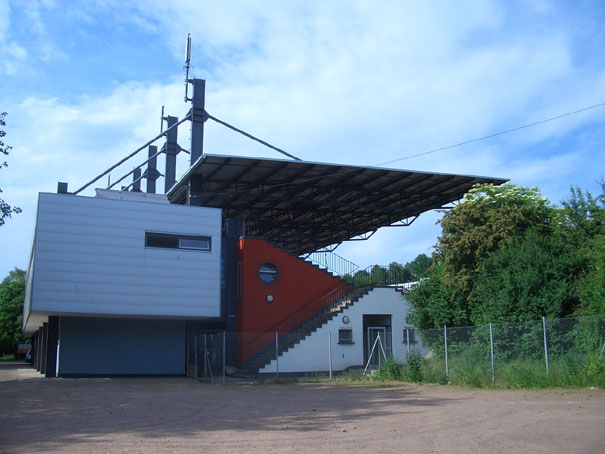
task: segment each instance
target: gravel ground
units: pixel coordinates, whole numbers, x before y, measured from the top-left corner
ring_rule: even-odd
[[[222,385],[201,383],[192,378],[45,379],[23,363],[0,363],[0,453],[60,452],[65,453],[170,453],[208,452],[253,454],[270,452],[315,453],[466,453],[470,452],[543,453],[605,453],[605,391],[597,389],[518,391],[470,390],[447,386],[401,385],[385,388],[305,384],[283,385],[253,385],[235,381]]]

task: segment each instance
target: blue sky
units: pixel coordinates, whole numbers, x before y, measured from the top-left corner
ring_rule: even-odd
[[[189,108],[183,101],[183,49],[188,31],[193,39],[191,76],[207,79],[207,111],[306,160],[362,165],[374,165],[491,134],[605,102],[605,3],[601,1],[331,1],[172,1],[0,0],[0,111],[8,112],[5,142],[13,147],[7,168],[0,170],[0,183],[5,200],[24,209],[0,229],[1,247],[0,278],[15,266],[25,269],[31,244],[38,192],[56,192],[57,181],[67,181],[73,191],[158,133],[162,104],[169,114],[182,117]],[[389,164],[393,168],[505,177],[523,186],[538,186],[554,204],[566,198],[572,184],[598,193],[597,181],[605,174],[605,107],[599,107],[575,115],[480,142]],[[366,242],[344,243],[336,252],[362,266],[410,261],[419,253],[430,254],[438,236],[437,213],[425,213],[409,228],[385,229]],[[208,121],[204,148],[207,153],[282,158],[274,152]],[[188,127],[180,129],[180,144],[188,149]]]

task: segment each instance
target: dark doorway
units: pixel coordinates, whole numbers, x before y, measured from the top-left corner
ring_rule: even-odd
[[[392,353],[392,339],[391,318],[391,314],[379,315],[373,315],[363,314],[364,350],[364,365],[369,363],[370,368],[378,368],[383,361],[386,355],[387,359]]]

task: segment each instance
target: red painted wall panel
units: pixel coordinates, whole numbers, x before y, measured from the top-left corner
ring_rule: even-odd
[[[284,333],[290,331],[305,320],[352,287],[328,273],[286,252],[262,239],[254,238],[245,238],[240,240],[238,252],[238,265],[241,271],[240,278],[240,297],[238,301],[238,330],[241,334],[240,362],[273,341],[275,332]],[[263,282],[259,276],[259,268],[268,262],[278,269],[277,279],[272,283]],[[266,300],[270,294],[273,298],[272,303]],[[271,333],[260,337],[255,333]]]

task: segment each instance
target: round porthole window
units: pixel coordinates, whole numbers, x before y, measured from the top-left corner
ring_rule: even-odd
[[[278,275],[278,271],[275,265],[269,263],[265,263],[259,267],[259,277],[263,282],[268,283],[272,283],[276,281]]]

